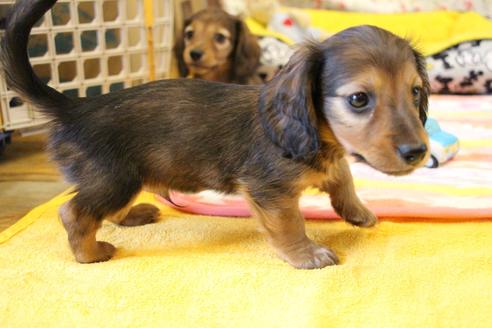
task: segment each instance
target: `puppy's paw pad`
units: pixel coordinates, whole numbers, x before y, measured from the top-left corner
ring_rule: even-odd
[[[119,224],[123,226],[136,226],[148,224],[157,222],[159,217],[160,211],[156,206],[149,204],[140,204],[131,208],[128,214]]]
[[[368,210],[368,209],[364,207],[357,211],[355,214],[348,217],[345,220],[350,223],[357,226],[362,227],[371,227],[375,225],[378,221],[378,219],[375,214]]]
[[[102,262],[110,260],[113,256],[116,250],[116,248],[112,244],[102,241],[98,241],[100,242],[96,242],[96,246],[92,249],[83,253],[81,251],[75,255],[77,261],[81,263],[89,263]]]
[[[310,241],[309,244],[302,247],[282,256],[287,262],[296,268],[301,269],[319,269],[324,267],[338,264],[339,260],[335,253],[331,250],[327,248],[318,245]]]

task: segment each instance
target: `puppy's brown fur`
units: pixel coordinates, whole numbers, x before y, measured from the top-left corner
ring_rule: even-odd
[[[68,179],[77,185],[77,193],[60,211],[76,261],[85,263],[109,260],[115,250],[112,245],[96,240],[96,232],[104,218],[125,225],[145,224],[157,220],[158,212],[151,204],[131,208],[133,199],[143,187],[165,194],[170,189],[188,192],[212,189],[227,193],[242,192],[249,201],[267,238],[281,258],[297,268],[319,268],[339,262],[334,252],[313,242],[306,236],[298,202],[301,192],[308,186],[315,186],[329,193],[334,208],[343,219],[358,226],[373,226],[377,219],[357,198],[348,165],[344,157],[347,151],[363,159],[377,169],[395,175],[408,173],[425,163],[428,140],[422,124],[425,120],[429,87],[422,57],[404,40],[376,27],[364,26],[348,29],[321,43],[309,43],[300,48],[275,78],[264,86],[244,86],[187,79],[155,82],[89,99],[69,99],[40,82],[31,70],[26,49],[30,28],[56,1],[17,1],[8,20],[1,56],[9,86],[53,118],[49,148]]]
[[[246,84],[252,76],[259,64],[260,50],[256,37],[252,35],[244,22],[240,19],[230,15],[224,11],[217,8],[211,8],[200,11],[185,21],[181,37],[177,39],[174,50],[181,76],[203,79],[211,81]]]

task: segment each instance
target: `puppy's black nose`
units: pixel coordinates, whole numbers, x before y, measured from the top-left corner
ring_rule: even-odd
[[[267,73],[262,72],[258,74],[258,75],[263,82],[265,82],[268,75]]]
[[[194,49],[190,51],[190,56],[194,62],[200,60],[203,55],[203,51],[198,49]]]
[[[416,145],[406,144],[402,144],[397,147],[400,156],[407,164],[411,165],[419,162],[425,157],[427,150],[427,146],[424,144]]]

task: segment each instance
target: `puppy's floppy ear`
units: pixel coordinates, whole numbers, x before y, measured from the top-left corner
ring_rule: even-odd
[[[428,105],[428,99],[430,92],[430,87],[429,80],[427,72],[426,67],[425,57],[419,52],[415,50],[413,50],[414,55],[416,63],[416,68],[419,75],[423,83],[422,90],[420,97],[419,106],[419,113],[420,119],[424,126],[427,119]]]
[[[173,49],[174,51],[175,57],[177,61],[178,69],[180,77],[187,77],[189,73],[187,66],[184,60],[185,41],[184,40],[184,29],[191,23],[191,19],[188,19],[184,21],[183,28],[181,32],[178,36]]]
[[[287,65],[277,73],[275,77],[264,86],[261,92],[259,105],[260,119],[267,134],[275,144],[283,150],[284,157],[308,162],[314,158],[320,147],[320,139],[318,131],[316,106],[321,106],[319,87],[320,81],[319,77],[323,62],[323,53],[317,43],[312,42],[305,44],[292,55]]]
[[[233,73],[232,79],[239,83],[247,83],[249,77],[253,75],[259,64],[261,50],[259,45],[255,36],[251,34],[246,24],[238,18],[236,22],[236,32],[235,45],[233,51]]]

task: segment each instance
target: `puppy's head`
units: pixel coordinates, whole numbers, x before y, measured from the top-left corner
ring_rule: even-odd
[[[258,65],[260,53],[260,49],[256,39],[249,31],[245,23],[238,18],[230,15],[221,9],[211,8],[197,13],[185,21],[182,35],[175,44],[175,52],[181,76],[185,77],[189,75],[194,77],[217,81],[245,83]]]
[[[425,163],[428,157],[428,138],[423,126],[426,120],[429,86],[423,57],[406,41],[384,30],[371,26],[359,26],[342,31],[322,43],[309,43],[298,50],[283,69],[263,88],[260,103],[260,113],[264,127],[274,142],[283,149],[285,156],[300,160],[308,161],[314,158],[323,144],[337,142],[349,153],[355,155],[382,172],[395,175],[407,174]]]

